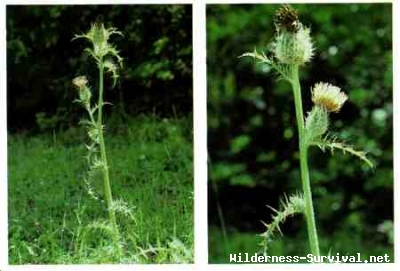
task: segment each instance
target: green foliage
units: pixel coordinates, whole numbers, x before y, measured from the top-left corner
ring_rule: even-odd
[[[232,140],[230,143],[231,143],[230,152],[234,154],[236,154],[240,152],[242,150],[250,143],[251,139],[248,135],[241,135],[233,139]]]
[[[8,142],[9,160],[9,258],[11,264],[78,263],[109,263],[115,260],[115,252],[109,232],[110,227],[101,197],[97,199],[88,196],[88,190],[82,178],[85,171],[84,149],[81,143],[85,135],[84,129],[73,129],[67,132],[33,137],[11,135]],[[118,196],[114,205],[123,241],[124,254],[121,261],[127,263],[193,262],[193,156],[190,129],[192,121],[185,119],[160,119],[154,116],[142,116],[128,121],[124,131],[114,136],[107,134],[108,152],[114,194]],[[101,182],[91,187],[98,197],[103,190]]]
[[[311,110],[311,87],[315,82],[324,81],[340,86],[349,98],[338,116],[332,114],[329,125],[333,131],[341,131],[336,135],[341,142],[348,142],[367,151],[375,166],[372,172],[366,163],[361,165],[352,157],[336,152],[332,157],[310,148],[311,176],[315,206],[317,221],[320,225],[321,251],[326,254],[331,247],[344,249],[346,245],[352,246],[347,240],[356,240],[356,245],[347,249],[373,255],[374,246],[391,255],[393,247],[376,228],[385,220],[393,221],[393,184],[392,35],[392,4],[352,4],[338,5],[326,4],[310,5],[292,5],[299,11],[300,19],[310,28],[316,48],[314,60],[303,69],[301,75],[302,92],[305,112]],[[267,45],[274,37],[273,14],[279,5],[209,5],[207,9],[208,115],[209,121],[210,181],[222,186],[238,185],[231,176],[245,175],[254,181],[241,184],[261,189],[267,187],[271,193],[264,193],[260,205],[278,206],[279,201],[273,201],[274,195],[297,190],[299,177],[297,143],[292,140],[298,136],[292,128],[295,121],[292,93],[286,82],[275,82],[270,65],[257,63],[251,58],[237,58],[244,52],[252,52],[256,46],[259,55],[263,52],[269,57]],[[272,255],[288,255],[293,248],[288,243],[297,243],[306,239],[305,235],[293,241],[284,241],[280,251],[271,248]],[[237,136],[250,139],[250,143],[238,152],[232,153],[231,144]],[[259,229],[259,219],[269,223],[268,217],[256,216],[245,222],[255,229]],[[265,104],[245,99],[243,93],[261,93],[257,98]],[[220,252],[219,242],[210,246],[211,259]],[[236,221],[249,209],[235,210],[236,217],[229,217],[228,221]],[[228,238],[233,247],[231,253],[243,252],[243,243],[236,247],[233,240]],[[210,217],[217,216],[217,210],[209,209]],[[211,231],[210,238],[218,240],[218,236]],[[221,203],[229,198],[219,194]],[[337,241],[330,243],[333,232]],[[288,228],[297,224],[288,221]],[[259,231],[253,229],[252,236]],[[228,229],[236,226],[227,224]]]

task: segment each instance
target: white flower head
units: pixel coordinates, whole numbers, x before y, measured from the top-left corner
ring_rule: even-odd
[[[88,82],[86,76],[79,76],[77,77],[72,80],[73,85],[75,85],[79,90],[83,90],[86,86]]]
[[[315,105],[324,107],[330,112],[339,112],[344,103],[348,98],[348,97],[339,87],[331,85],[332,84],[320,82],[315,85],[312,90],[312,100]]]

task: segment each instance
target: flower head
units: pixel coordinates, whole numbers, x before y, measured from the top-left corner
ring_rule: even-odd
[[[79,91],[79,101],[84,104],[85,107],[89,108],[90,106],[90,102],[92,94],[91,95],[90,87],[87,86],[88,81],[86,77],[84,76],[78,76],[72,80],[73,85],[75,85]]]
[[[300,26],[300,22],[299,20],[297,11],[294,9],[289,5],[284,5],[279,9],[278,9],[275,15],[274,21],[277,29],[278,31],[282,29],[284,29],[290,32],[294,33],[298,31]]]
[[[79,76],[75,78],[72,81],[73,85],[75,85],[80,91],[84,90],[88,82],[86,76]]]
[[[328,83],[324,83],[320,82],[315,85],[312,90],[312,100],[317,106],[321,106],[326,108],[330,112],[339,112],[344,103],[348,98],[348,97],[345,93],[341,92],[340,88],[332,85]]]

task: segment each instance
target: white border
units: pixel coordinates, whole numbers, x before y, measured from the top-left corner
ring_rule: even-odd
[[[206,27],[205,4],[221,4],[260,3],[264,4],[283,3],[393,3],[393,33],[397,33],[393,37],[393,75],[399,74],[399,56],[395,46],[399,47],[400,41],[397,34],[400,30],[399,23],[400,6],[398,1],[377,1],[359,0],[347,1],[343,0],[313,1],[277,1],[255,0],[250,1],[242,0],[177,0],[173,1],[165,0],[117,0],[113,1],[105,0],[90,1],[28,0],[17,1],[5,0],[0,6],[0,58],[1,62],[0,91],[0,164],[0,221],[0,270],[19,270],[23,271],[30,270],[114,270],[221,270],[296,270],[300,269],[315,270],[337,270],[338,268],[346,270],[387,270],[392,269],[399,264],[355,264],[349,265],[343,264],[339,265],[333,264],[314,265],[306,264],[302,265],[274,264],[265,265],[261,264],[255,265],[208,265],[207,193],[207,116],[206,95],[207,91],[206,72]],[[6,44],[5,21],[5,6],[13,4],[115,4],[193,4],[193,78],[194,132],[195,182],[194,186],[195,234],[195,264],[189,265],[58,265],[38,265],[8,266],[7,213],[7,160],[6,95]],[[397,232],[400,214],[399,202],[396,198],[399,189],[396,183],[399,179],[400,172],[399,165],[400,164],[398,151],[400,151],[399,139],[400,109],[399,76],[394,76],[394,83],[393,98],[394,144],[393,148],[394,158],[395,226]],[[400,249],[395,249],[395,257],[400,263]],[[395,244],[399,244],[400,236],[395,235]]]
[[[208,221],[207,216],[208,212],[207,187],[207,102],[206,55],[206,17],[205,4],[196,1],[193,5],[193,67],[194,89],[193,97],[194,121],[194,144],[195,170],[195,226],[195,261],[198,267],[204,268],[208,261]]]

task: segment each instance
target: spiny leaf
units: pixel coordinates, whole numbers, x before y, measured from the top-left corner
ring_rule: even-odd
[[[106,71],[111,73],[112,74],[113,82],[113,88],[116,84],[117,80],[119,77],[117,70],[117,66],[115,64],[112,59],[107,59],[104,63],[104,67]]]
[[[260,61],[260,63],[265,63],[270,64],[272,62],[263,52],[260,54],[258,53],[256,49],[255,48],[253,52],[247,52],[239,56],[239,58],[246,57],[253,57],[255,59]]]
[[[268,254],[267,253],[267,248],[269,244],[272,240],[272,238],[276,232],[283,234],[280,228],[280,224],[282,224],[288,217],[298,213],[305,213],[305,202],[303,194],[299,193],[289,196],[285,196],[281,201],[281,207],[279,211],[269,206],[268,207],[275,213],[272,217],[272,221],[269,225],[261,221],[264,226],[266,227],[266,231],[262,234],[263,240],[261,244],[264,249],[264,255]]]
[[[136,206],[131,207],[128,203],[121,199],[117,199],[119,200],[114,200],[111,207],[111,210],[124,216],[129,218],[134,222],[136,223],[136,220],[134,215]]]
[[[92,232],[96,231],[96,230],[106,234],[112,237],[114,233],[113,230],[112,225],[107,221],[98,220],[92,222],[86,226],[87,231],[91,231]]]
[[[285,80],[291,83],[292,83],[292,70],[290,65],[284,64],[280,64],[272,62],[271,61],[271,66],[277,71],[280,76],[279,79],[281,80]]]
[[[95,60],[98,64],[99,62],[100,61],[98,57],[94,52],[93,50],[89,48],[85,48],[84,51],[85,52],[90,56],[92,56]]]
[[[279,79],[284,80],[291,82],[292,80],[292,70],[290,65],[283,64],[279,64],[274,61],[265,54],[264,52],[258,53],[256,49],[255,48],[253,52],[247,52],[239,56],[239,58],[244,57],[253,57],[254,59],[259,61],[259,63],[264,63],[268,64],[280,75]]]
[[[85,181],[87,191],[90,197],[96,200],[99,200],[99,198],[95,192],[92,186],[91,187],[91,183],[90,179],[84,178],[84,183]]]
[[[374,166],[371,160],[367,159],[366,152],[362,151],[358,151],[356,150],[351,146],[339,141],[336,137],[328,136],[328,135],[323,138],[318,139],[314,139],[310,144],[311,145],[318,146],[323,152],[327,149],[329,149],[333,155],[335,149],[341,150],[344,154],[348,154],[346,153],[353,155],[357,157],[363,161],[371,168],[375,167]]]

